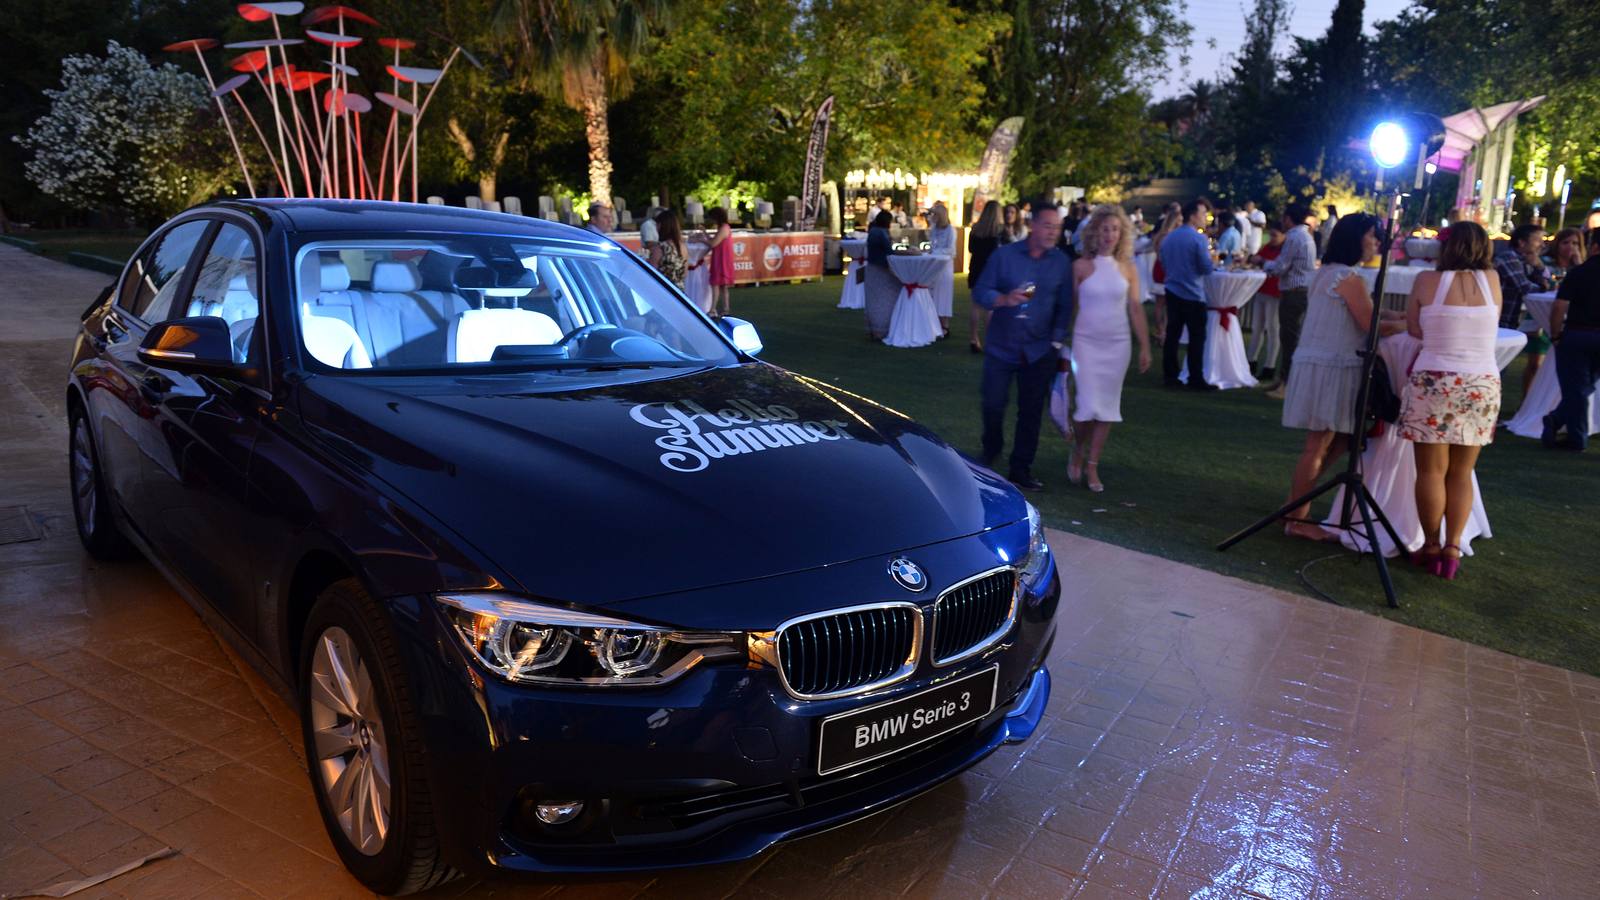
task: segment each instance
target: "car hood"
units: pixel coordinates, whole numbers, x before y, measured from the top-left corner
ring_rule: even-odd
[[[299,409],[308,427],[341,456],[363,468],[452,529],[532,595],[575,604],[599,605],[782,574],[900,551],[976,533],[1024,518],[1024,501],[1005,480],[972,462],[908,418],[871,401],[765,364],[747,364],[658,379],[556,392],[529,376],[400,378],[316,376],[305,383]]]

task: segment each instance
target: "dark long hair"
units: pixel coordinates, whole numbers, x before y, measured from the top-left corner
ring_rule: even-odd
[[[871,227],[888,229],[892,225],[894,220],[892,213],[887,210],[880,210],[871,222]]]
[[[659,241],[663,243],[671,243],[681,254],[685,248],[680,225],[677,215],[673,210],[668,209],[658,213],[655,220],[657,227]]]
[[[714,206],[705,213],[708,219],[718,227],[730,224],[727,210],[720,206]]]
[[[1451,225],[1441,248],[1437,267],[1439,271],[1485,270],[1493,268],[1493,256],[1492,245],[1484,228],[1475,222],[1463,221]]]
[[[1376,216],[1364,213],[1355,213],[1338,219],[1324,249],[1322,262],[1355,266],[1362,262],[1362,242],[1366,233],[1377,228],[1380,223]]]

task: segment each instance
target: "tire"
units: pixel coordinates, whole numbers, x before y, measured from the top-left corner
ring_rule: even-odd
[[[402,895],[431,888],[457,876],[442,860],[417,720],[384,611],[353,578],[333,583],[320,594],[307,621],[299,664],[299,691],[303,737],[311,784],[329,837],[349,871],[368,888],[380,894]],[[382,776],[386,769],[389,783],[385,792]]]
[[[112,507],[112,498],[107,491],[93,431],[81,406],[73,404],[69,418],[68,475],[76,529],[81,543],[90,556],[103,560],[125,559],[134,555],[134,548],[121,530]]]

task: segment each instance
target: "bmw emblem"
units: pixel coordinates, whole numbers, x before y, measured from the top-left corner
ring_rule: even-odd
[[[899,557],[890,562],[888,572],[895,582],[905,589],[912,592],[920,592],[926,589],[928,582],[926,575],[918,565],[903,557]]]

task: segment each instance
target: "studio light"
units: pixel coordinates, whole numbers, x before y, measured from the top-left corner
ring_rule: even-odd
[[[1382,122],[1373,130],[1370,140],[1370,147],[1373,157],[1380,167],[1387,169],[1393,168],[1405,161],[1408,155],[1409,139],[1404,129],[1398,124],[1391,122]]]

